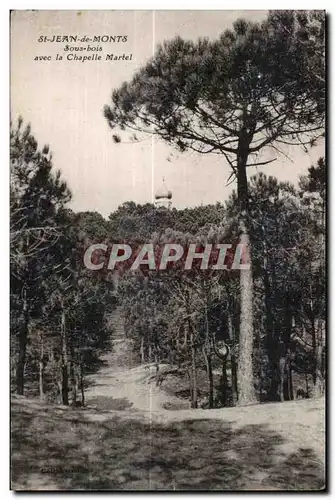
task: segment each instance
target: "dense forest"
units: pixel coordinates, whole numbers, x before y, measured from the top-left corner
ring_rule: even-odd
[[[126,334],[138,363],[155,363],[159,385],[161,364],[168,364],[175,373],[188,378],[190,407],[218,407],[315,397],[324,393],[326,374],[326,239],[326,162],[324,156],[310,166],[306,154],[306,173],[296,186],[261,173],[247,178],[247,167],[270,163],[259,157],[266,147],[279,156],[287,144],[309,150],[324,136],[325,97],[324,92],[324,14],[271,12],[263,24],[238,21],[216,41],[201,39],[194,43],[177,38],[160,46],[155,55],[130,81],[114,91],[111,104],[104,113],[110,127],[119,129],[121,135],[113,132],[113,140],[122,146],[122,136],[131,130],[135,142],[138,134],[152,133],[181,151],[192,150],[202,154],[219,154],[237,187],[225,202],[180,210],[159,208],[151,204],[139,205],[131,200],[123,204],[106,219],[96,212],[75,212],[69,208],[72,194],[61,174],[54,168],[49,146],[40,147],[29,126],[20,119],[12,124],[10,140],[11,172],[10,199],[11,235],[11,388],[19,395],[27,394],[67,405],[85,404],[85,377],[98,367],[101,354],[113,348],[112,312],[119,308],[124,318]],[[251,255],[251,270],[239,272],[193,269],[187,271],[175,265],[163,273],[152,270],[119,273],[90,271],[83,264],[84,253],[91,243],[126,242],[162,244],[173,242],[202,245],[242,241]],[[206,395],[199,391],[198,378],[206,376]],[[220,372],[220,385],[214,383],[214,374]]]
[[[208,378],[208,407],[234,405],[238,402],[237,365],[239,346],[239,282],[237,274],[222,270],[189,270],[176,266],[164,271],[126,271],[115,280],[115,272],[96,273],[85,268],[83,261],[84,250],[93,242],[126,241],[160,244],[171,242],[204,244],[226,242],[238,238],[238,202],[235,190],[225,203],[178,210],[126,202],[106,219],[96,212],[75,213],[67,207],[72,195],[59,173],[52,168],[52,160],[47,146],[40,150],[28,126],[20,121],[11,133],[12,176],[11,181],[11,361],[12,387],[19,394],[23,394],[25,385],[32,394],[65,404],[84,402],[85,375],[94,369],[102,352],[112,348],[113,326],[108,319],[117,306],[122,306],[127,334],[140,363],[156,363],[158,372],[161,363],[168,363],[189,377],[192,407],[198,407],[197,374],[202,370]],[[325,163],[321,157],[317,164],[308,168],[308,175],[301,177],[298,188],[261,173],[251,178],[248,185],[251,207],[249,224],[253,250],[254,317],[253,381],[259,402],[318,396],[324,392],[325,368]],[[213,383],[213,369],[222,369],[220,389],[216,390]]]

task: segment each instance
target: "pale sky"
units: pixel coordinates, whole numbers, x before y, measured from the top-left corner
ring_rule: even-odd
[[[114,144],[112,134],[102,113],[103,106],[109,103],[111,92],[131,76],[152,55],[156,44],[177,35],[194,40],[200,35],[215,39],[239,17],[258,20],[266,16],[266,11],[17,11],[12,14],[11,65],[11,107],[13,121],[21,114],[25,122],[31,123],[33,133],[41,146],[46,143],[50,145],[55,168],[60,169],[73,193],[72,209],[81,211],[94,210],[106,216],[123,202],[132,200],[141,203],[151,202],[154,190],[161,185],[163,175],[173,195],[172,203],[177,208],[224,201],[236,184],[225,186],[230,172],[224,159],[214,155],[201,156],[194,153],[178,153],[172,148],[148,136],[143,142]],[[103,48],[102,52],[75,52],[81,55],[102,54],[101,61],[66,61],[65,43],[38,42],[39,36],[77,35],[81,36],[127,35],[127,43],[88,43]],[[298,179],[317,158],[325,153],[323,142],[307,154],[295,147],[287,151],[292,161],[282,157],[272,164],[259,169],[270,175],[296,183]],[[107,61],[104,56],[109,53],[132,54],[132,61]],[[51,61],[34,61],[35,56],[53,56]],[[89,44],[77,42],[70,45],[83,47]],[[56,53],[63,55],[63,60],[56,60]],[[249,175],[256,173],[256,168],[249,168]]]

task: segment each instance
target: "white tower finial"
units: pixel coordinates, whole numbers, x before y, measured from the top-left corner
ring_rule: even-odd
[[[162,177],[162,182],[163,180],[162,186],[156,191],[155,196],[155,206],[158,207],[164,207],[168,209],[171,207],[172,201],[171,202],[172,197],[172,193],[166,186],[164,177]]]

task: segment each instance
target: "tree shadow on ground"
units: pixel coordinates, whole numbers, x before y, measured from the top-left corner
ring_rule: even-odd
[[[102,396],[91,396],[87,401],[87,405],[93,406],[95,411],[119,411],[128,410],[133,407],[133,403],[126,398],[117,398]]]
[[[166,425],[118,416],[114,416],[103,422],[86,421],[83,411],[64,409],[29,407],[20,403],[12,405],[12,488],[18,490],[41,490],[49,488],[63,490],[153,490],[157,491],[190,490],[204,491],[211,490],[321,490],[324,486],[324,474],[323,467],[312,449],[297,449],[295,453],[285,453],[285,438],[264,425],[250,425],[235,429],[223,420],[188,420]]]

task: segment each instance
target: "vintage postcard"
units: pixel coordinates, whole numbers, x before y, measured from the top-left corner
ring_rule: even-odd
[[[325,154],[326,70],[326,13],[322,11],[224,11],[15,10],[11,12],[10,241],[11,490],[19,491],[322,491],[327,490],[325,441],[326,329],[326,158]]]

